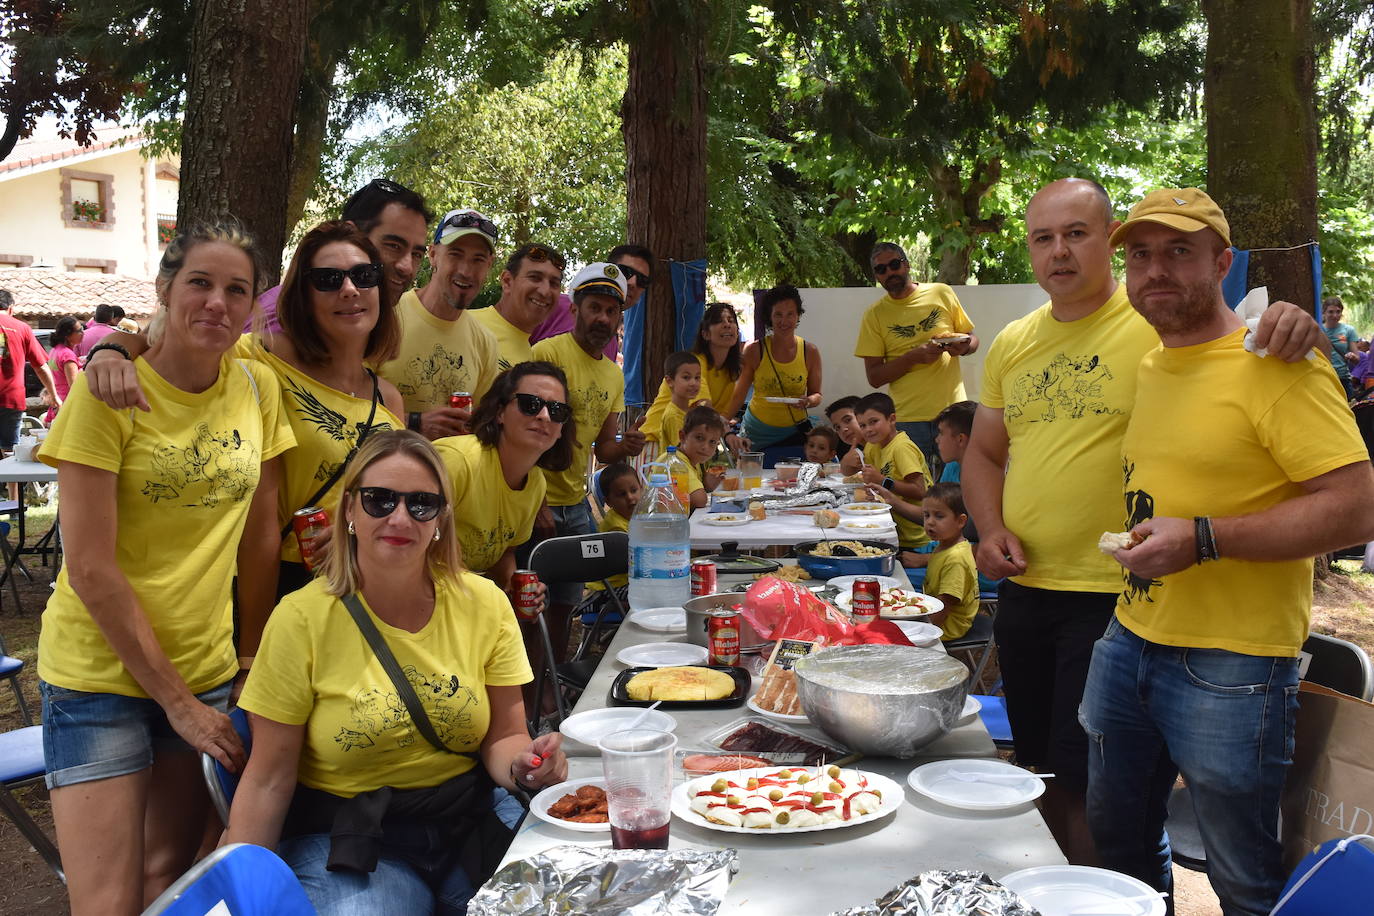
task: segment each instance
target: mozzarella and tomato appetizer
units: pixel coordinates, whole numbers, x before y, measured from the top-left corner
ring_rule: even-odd
[[[882,807],[881,792],[869,787],[868,778],[856,771],[845,771],[834,765],[824,768],[781,768],[770,773],[744,778],[720,777],[692,794],[690,809],[708,821],[726,826],[756,829],[790,829],[840,823],[880,811]]]

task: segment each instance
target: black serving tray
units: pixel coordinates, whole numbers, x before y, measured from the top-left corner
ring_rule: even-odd
[[[752,684],[752,678],[748,670],[739,666],[704,665],[696,666],[724,672],[730,675],[735,682],[735,690],[728,696],[718,700],[662,701],[658,708],[667,711],[674,709],[690,710],[695,709],[727,709],[743,705],[749,694]],[[640,673],[655,670],[655,667],[633,667],[619,673],[610,687],[610,702],[616,706],[646,707],[656,701],[643,701],[630,699],[627,686],[629,680]]]

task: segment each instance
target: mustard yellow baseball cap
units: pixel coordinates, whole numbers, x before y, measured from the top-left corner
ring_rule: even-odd
[[[1210,228],[1219,234],[1229,248],[1231,242],[1228,223],[1221,209],[1209,195],[1197,188],[1159,189],[1147,195],[1131,209],[1127,219],[1112,234],[1109,241],[1112,247],[1120,246],[1133,226],[1146,221],[1162,224],[1184,232],[1193,232]]]

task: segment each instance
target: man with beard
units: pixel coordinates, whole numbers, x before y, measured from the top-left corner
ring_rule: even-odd
[[[621,269],[627,282],[626,310],[633,308],[651,283],[654,259],[651,251],[646,246],[630,243],[614,247],[606,259]],[[570,298],[560,295],[559,303],[532,335],[531,340],[537,342],[572,330],[573,324]],[[618,357],[618,336],[613,336],[604,350],[605,355],[613,361]]]
[[[1286,363],[1247,352],[1245,323],[1225,305],[1219,286],[1233,258],[1225,215],[1205,193],[1189,187],[1149,193],[1111,235],[1111,244],[1124,247],[1129,300],[1163,340],[1140,364],[1135,402],[1120,449],[1130,533],[1137,543],[1112,554],[1126,571],[1114,618],[1094,649],[1080,717],[1089,737],[1088,818],[1103,864],[1171,893],[1171,860],[1164,826],[1170,793],[1180,772],[1188,785],[1207,853],[1209,878],[1227,914],[1269,914],[1285,882],[1278,831],[1279,804],[1297,708],[1298,654],[1309,630],[1313,556],[1374,537],[1374,519],[1342,508],[1374,502],[1374,468],[1325,358]]]
[[[1112,272],[1110,234],[1117,226],[1106,191],[1095,182],[1071,178],[1050,183],[1035,194],[1026,210],[1027,243],[1033,270],[1051,301],[1007,326],[990,346],[972,438],[961,465],[966,503],[979,531],[978,566],[985,577],[1002,578],[995,632],[1018,763],[1058,774],[1047,784],[1040,808],[1070,863],[1090,865],[1096,862],[1084,812],[1089,745],[1077,718],[1092,649],[1110,620],[1122,585],[1119,569],[1094,547],[1101,532],[1120,529],[1121,443],[1136,395],[1136,375],[1142,356],[1159,345],[1158,334],[1134,311]],[[1298,361],[1325,338],[1311,315],[1291,304],[1275,303],[1262,318],[1257,341],[1283,360]]]
[[[497,375],[498,347],[491,333],[465,312],[484,284],[492,264],[498,233],[497,225],[475,210],[463,209],[448,212],[440,222],[429,250],[433,271],[428,285],[417,291],[407,291],[396,304],[402,339],[396,356],[379,367],[379,374],[396,385],[403,397],[407,413],[407,426],[431,439],[467,433],[471,411],[447,406],[453,391],[468,391],[476,404]]]
[[[565,261],[561,254],[546,245],[528,243],[521,246],[510,256],[500,278],[502,293],[500,300],[492,307],[474,311],[474,316],[495,338],[498,348],[498,371],[503,371],[519,363],[533,359],[531,335],[550,314],[560,297]]]
[[[979,343],[969,319],[949,285],[935,283],[916,285],[910,279],[910,265],[902,247],[886,241],[875,246],[870,257],[874,276],[887,293],[863,315],[854,355],[864,359],[867,380],[875,389],[887,384],[897,409],[898,427],[919,446],[932,470],[937,470],[940,464],[935,442],[934,417],[949,404],[966,399],[959,357],[975,352]]]

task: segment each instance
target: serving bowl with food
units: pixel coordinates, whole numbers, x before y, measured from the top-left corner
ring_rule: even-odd
[[[896,546],[880,541],[844,537],[802,542],[795,547],[798,564],[815,578],[826,579],[842,575],[869,575],[890,576],[895,565],[897,550]]]

